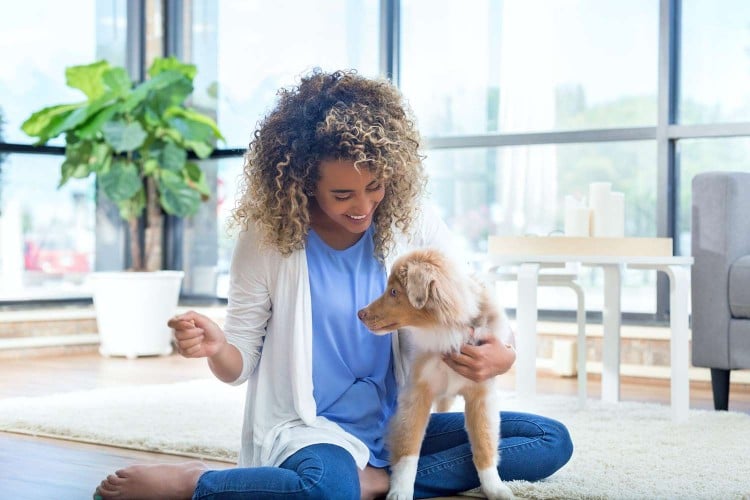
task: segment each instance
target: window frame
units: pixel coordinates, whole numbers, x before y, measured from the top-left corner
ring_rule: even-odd
[[[676,155],[678,141],[682,139],[740,137],[750,137],[750,122],[739,122],[685,125],[678,122],[679,62],[682,0],[659,0],[657,120],[656,126],[577,130],[569,131],[424,137],[424,150],[601,142],[654,140],[657,148],[657,236],[673,238],[673,251],[676,255],[688,253],[689,249],[681,248],[676,233],[677,194],[679,171],[679,160]],[[181,0],[136,0],[127,2],[127,68],[133,78],[143,80],[147,64],[146,29],[148,8],[161,8],[163,15],[163,33],[161,53],[166,56],[182,54],[184,37],[183,8]],[[380,16],[379,68],[381,75],[399,85],[400,63],[401,0],[379,0]],[[171,217],[166,222],[166,268],[181,269],[182,220]],[[64,155],[64,147],[47,146],[37,147],[27,144],[0,142],[0,153]],[[97,238],[96,251],[113,255],[122,269],[127,267],[127,231],[122,230],[118,241],[102,246]],[[643,318],[663,322],[669,319],[669,285],[664,275],[658,277],[656,318]],[[107,201],[97,203],[97,228],[100,220],[125,228]],[[244,149],[215,149],[210,159],[243,157]]]

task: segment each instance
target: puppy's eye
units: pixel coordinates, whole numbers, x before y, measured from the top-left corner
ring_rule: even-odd
[[[393,287],[390,291],[390,295],[393,297],[396,297],[397,295],[397,290],[394,288]]]

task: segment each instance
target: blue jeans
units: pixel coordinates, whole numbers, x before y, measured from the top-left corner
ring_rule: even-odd
[[[321,444],[304,447],[277,467],[238,468],[205,472],[199,480],[192,499],[275,499],[288,498],[311,499],[359,499],[360,493],[357,468],[353,458],[345,449],[334,445]],[[521,480],[534,481],[548,477],[565,465],[572,455],[573,447],[567,428],[559,422],[542,416],[513,412],[501,412],[500,475],[503,480]],[[420,455],[414,493],[416,498],[453,495],[479,486],[479,479],[472,460],[470,445],[464,427],[464,413],[440,413],[431,415]]]

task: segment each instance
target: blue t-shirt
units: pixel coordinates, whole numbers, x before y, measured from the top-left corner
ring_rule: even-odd
[[[337,250],[330,247],[311,229],[307,238],[306,251],[312,300],[313,343],[313,392],[318,414],[336,423],[365,443],[370,451],[369,463],[378,468],[389,464],[383,440],[387,423],[395,409],[397,389],[393,368],[391,335],[376,336],[359,321],[356,312],[382,294],[385,288],[386,274],[384,267],[374,256],[373,230],[371,226],[359,241],[347,249]]]

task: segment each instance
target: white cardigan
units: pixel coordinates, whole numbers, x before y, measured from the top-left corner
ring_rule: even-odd
[[[334,423],[316,414],[316,404],[313,396],[311,296],[305,250],[299,250],[285,258],[275,250],[260,246],[260,239],[256,229],[252,227],[239,235],[234,251],[230,273],[229,300],[225,325],[225,332],[228,342],[236,346],[242,355],[243,367],[241,374],[232,384],[237,385],[248,381],[240,454],[238,465],[242,467],[261,466],[277,466],[301,448],[318,443],[336,444],[349,451],[360,468],[365,468],[370,453],[366,445]],[[397,256],[412,248],[429,246],[438,248],[454,257],[459,256],[452,244],[455,239],[434,210],[425,210],[423,216],[417,220],[411,237],[398,239],[394,250],[386,263],[388,270]],[[395,375],[400,386],[406,378],[407,360],[399,335],[392,335]]]

